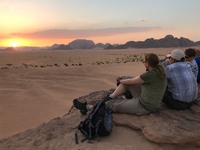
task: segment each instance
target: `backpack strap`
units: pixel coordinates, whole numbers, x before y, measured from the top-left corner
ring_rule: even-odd
[[[78,144],[79,143],[78,138],[77,130],[76,129],[75,136],[75,143]]]
[[[94,134],[98,135],[97,132],[98,133],[100,122],[101,124],[102,120],[99,120],[96,125],[96,131],[95,132],[97,133]]]
[[[104,102],[102,101],[98,101],[95,105],[93,109],[93,112],[89,115],[91,116],[89,116],[91,120],[96,112],[97,112]]]

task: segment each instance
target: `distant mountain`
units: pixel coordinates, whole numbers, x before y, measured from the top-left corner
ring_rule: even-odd
[[[71,42],[67,45],[61,44],[54,44],[51,46],[44,49],[57,50],[65,50],[80,49],[107,49],[116,48],[114,47],[119,45],[120,44],[112,45],[108,43],[104,44],[103,43],[99,43],[95,44],[93,41],[89,40],[86,40],[82,39],[80,40],[75,40]]]
[[[91,40],[82,39],[78,39],[76,40],[75,40],[69,43],[68,46],[69,46],[73,49],[91,49],[95,47],[95,43]]]
[[[200,46],[200,41],[195,42],[196,44],[196,46]]]
[[[199,44],[197,43],[192,41],[186,38],[182,37],[179,39],[171,35],[168,35],[163,38],[157,40],[152,38],[147,39],[144,41],[137,41],[139,42],[131,41],[127,42],[126,44],[120,45],[114,48],[120,49],[133,48],[161,48],[178,47],[185,47],[196,46]]]
[[[129,41],[124,44],[115,44],[105,43],[107,44],[99,43],[95,44],[92,40],[82,39],[77,39],[72,41],[68,44],[54,44],[51,46],[45,47],[45,48],[29,46],[13,47],[0,47],[0,51],[4,51],[4,50],[8,51],[19,50],[64,50],[83,49],[118,49],[137,48],[161,48],[180,47],[189,47],[200,46],[200,41],[195,42],[190,40],[190,39],[182,37],[178,38],[173,36],[174,35],[168,35],[163,38],[159,39],[149,38],[144,41]]]
[[[55,50],[71,50],[72,49],[69,45],[61,44],[55,44],[51,46],[50,49]]]
[[[200,46],[200,41],[195,42],[190,40],[190,39],[182,37],[180,38],[175,37],[172,35],[168,35],[163,38],[159,39],[149,38],[144,41],[128,41],[127,43],[123,44],[115,44],[105,43],[107,44],[99,43],[95,44],[92,40],[82,39],[77,39],[72,41],[68,44],[53,44],[53,45],[49,47],[43,48],[43,50],[64,50],[83,49],[118,49],[137,48],[161,48],[180,47],[185,47]],[[10,51],[18,49],[21,50],[38,50],[41,48],[37,47],[18,47],[14,48],[12,47],[9,47],[5,48],[0,48],[1,52],[3,50],[10,50]]]
[[[94,49],[105,49],[108,45],[109,44],[97,43],[94,47]]]

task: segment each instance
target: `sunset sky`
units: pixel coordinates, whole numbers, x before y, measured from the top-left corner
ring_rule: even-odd
[[[116,44],[114,43],[122,44],[131,41],[142,41],[148,38],[153,38],[157,39],[162,38],[168,34],[171,34],[176,37],[185,37],[195,41],[200,41],[200,0],[0,0],[0,47],[5,46],[50,46],[55,43],[60,44],[67,44],[75,39],[85,39],[92,40],[96,43],[107,43]]]

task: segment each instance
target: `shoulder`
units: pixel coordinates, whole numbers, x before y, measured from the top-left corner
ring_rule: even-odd
[[[197,62],[193,59],[191,63],[192,63],[192,64],[197,66]]]
[[[199,56],[195,58],[196,61],[200,61],[200,56]]]
[[[169,64],[166,68],[166,70],[170,70],[175,68],[179,65],[176,63],[172,63],[174,64]]]
[[[151,71],[147,71],[140,75],[151,75],[155,73],[155,71],[153,70],[149,70]]]
[[[173,69],[176,68],[174,69],[181,68],[189,67],[189,64],[185,62],[176,62],[178,63],[174,63],[167,66],[166,69],[168,68],[169,69]]]
[[[140,78],[144,80],[147,78],[149,78],[155,75],[157,73],[153,70],[149,70],[151,71],[146,71],[146,72],[140,75]]]
[[[195,58],[196,63],[199,64],[200,62],[200,56],[199,56]]]
[[[176,62],[178,63],[170,64],[170,65],[166,67],[166,74],[178,73],[179,71],[179,73],[184,71],[187,70],[189,69],[187,68],[191,68],[189,64],[184,62]]]

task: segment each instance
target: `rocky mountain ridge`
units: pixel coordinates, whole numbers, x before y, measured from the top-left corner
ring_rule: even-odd
[[[33,46],[27,47],[28,46],[12,47],[0,48],[0,51],[4,51],[4,50],[8,51],[17,50],[64,50],[83,49],[119,49],[138,48],[169,48],[174,47],[172,48],[181,47],[195,47],[200,46],[200,41],[197,41],[195,42],[187,38],[182,37],[178,38],[173,36],[174,35],[167,35],[163,38],[158,39],[150,38],[149,38],[143,41],[129,41],[124,44],[115,44],[105,43],[107,44],[100,43],[96,43],[95,45],[94,41],[86,39],[78,39],[74,40],[67,44],[56,44],[56,43],[51,46],[43,47],[31,47]]]
[[[107,44],[99,43],[95,44],[92,40],[82,39],[77,39],[73,41],[66,45],[62,44],[55,44],[49,48],[54,50],[59,49],[65,50],[76,49],[119,49],[138,48],[161,48],[180,47],[187,47],[200,46],[200,41],[195,42],[190,40],[190,39],[182,37],[178,38],[173,36],[174,35],[168,35],[163,38],[159,39],[149,38],[144,41],[128,41],[127,43],[123,44],[115,44],[105,43]]]

